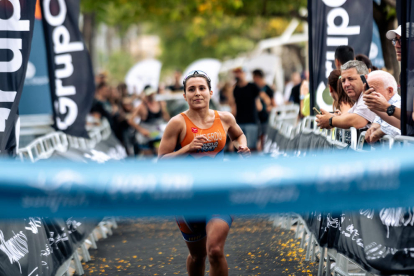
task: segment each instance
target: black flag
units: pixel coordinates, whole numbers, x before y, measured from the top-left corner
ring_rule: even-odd
[[[18,107],[24,83],[31,46],[33,32],[35,7],[36,1],[30,0],[9,0],[5,1],[0,1],[0,154],[5,154],[14,155],[16,147],[16,135],[15,130],[18,119]]]
[[[401,38],[400,42],[401,48],[401,73],[400,77],[401,91],[401,98],[402,102],[401,107],[401,134],[403,135],[414,136],[414,107],[413,109],[414,101],[414,55],[413,51],[414,47],[414,4],[410,1],[401,1],[397,1],[397,5],[399,13],[399,21],[401,25]]]
[[[334,56],[335,50],[338,46],[347,45],[352,46],[356,54],[362,54],[369,56],[372,38],[373,26],[373,1],[331,0],[312,0],[309,7],[310,27],[310,45],[309,50],[310,62],[309,66],[310,70],[310,82],[312,85],[310,92],[315,104],[321,108],[330,111],[332,110],[332,100],[326,87],[328,77],[331,71],[335,69]]]
[[[47,0],[43,0],[41,5],[42,9],[42,16],[48,60],[50,91],[51,90],[56,129],[70,135],[88,138],[87,132],[85,128],[86,121],[86,117],[90,110],[94,96],[95,88],[94,79],[91,61],[78,26],[79,12],[79,0],[59,0],[55,1]]]

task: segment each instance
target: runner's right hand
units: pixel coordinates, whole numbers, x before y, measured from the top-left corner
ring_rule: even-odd
[[[189,152],[193,152],[198,150],[202,148],[203,147],[203,143],[208,142],[208,139],[203,135],[195,137],[193,141],[188,145],[189,147]]]

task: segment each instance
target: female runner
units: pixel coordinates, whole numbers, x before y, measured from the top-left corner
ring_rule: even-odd
[[[197,159],[202,157],[207,158],[223,158],[227,134],[231,139],[234,145],[242,155],[250,155],[250,150],[247,146],[247,140],[241,129],[236,122],[232,113],[216,111],[209,108],[209,102],[213,92],[211,88],[211,81],[207,74],[202,71],[197,70],[189,73],[184,79],[184,97],[189,106],[188,110],[172,118],[169,122],[163,135],[159,149],[159,158],[171,158],[179,156],[188,156]],[[183,217],[177,217],[177,222],[189,250],[189,254],[187,258],[187,271],[190,276],[200,276],[205,274],[205,262],[207,255],[210,263],[210,276],[228,275],[228,267],[224,252],[224,246],[233,218],[229,215],[214,215],[197,219],[187,219]]]

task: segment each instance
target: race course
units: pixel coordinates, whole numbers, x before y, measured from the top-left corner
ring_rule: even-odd
[[[119,228],[114,230],[113,236],[98,243],[98,250],[90,252],[93,261],[83,264],[86,276],[103,275],[187,275],[185,263],[188,252],[177,226],[173,217],[134,219],[122,219],[119,223]],[[229,267],[229,275],[316,275],[318,263],[304,262],[305,252],[299,248],[299,240],[294,238],[294,232],[273,227],[268,216],[240,216],[235,218],[226,244],[225,251]],[[207,261],[206,276],[210,270]]]

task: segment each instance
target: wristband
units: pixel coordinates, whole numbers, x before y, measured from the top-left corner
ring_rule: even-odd
[[[332,128],[333,126],[334,128],[332,120],[333,118],[334,117],[330,117],[329,120],[329,124]]]

